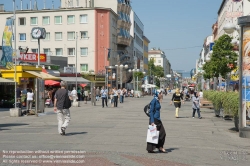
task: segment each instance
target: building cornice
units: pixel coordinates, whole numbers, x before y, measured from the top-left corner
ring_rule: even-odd
[[[41,13],[56,12],[60,12],[75,11],[91,10],[107,10],[113,13],[113,14],[119,16],[110,8],[104,8],[100,7],[90,8],[78,7],[74,7],[76,8],[65,8],[55,9],[51,9],[35,10],[16,10],[16,14],[20,14],[35,13]],[[0,12],[1,15],[6,14],[13,14],[13,12],[11,11],[3,11],[5,12]]]
[[[223,0],[217,14],[220,15],[222,8],[223,10],[223,5],[225,4],[226,0]]]

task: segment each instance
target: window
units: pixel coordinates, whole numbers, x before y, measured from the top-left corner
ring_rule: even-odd
[[[31,19],[30,24],[33,25],[37,25],[38,23],[38,18],[36,17],[31,17]]]
[[[63,54],[63,49],[61,48],[57,48],[55,49],[56,51],[56,56],[62,56]]]
[[[68,56],[76,55],[75,54],[75,48],[68,48]]]
[[[44,54],[49,55],[50,55],[50,49],[48,48],[44,48]]]
[[[31,52],[34,53],[38,53],[38,49],[31,49]]]
[[[87,23],[87,15],[80,15],[80,23]]]
[[[88,31],[82,31],[80,32],[81,34],[81,39],[88,38]]]
[[[43,25],[49,25],[50,23],[50,17],[48,16],[44,16],[43,19]]]
[[[46,36],[45,40],[50,40],[50,32],[46,32]]]
[[[62,40],[62,32],[55,32],[55,40]]]
[[[55,16],[54,20],[55,22],[55,24],[62,24],[62,16]]]
[[[26,25],[26,18],[19,18],[19,25]]]
[[[81,48],[81,56],[87,56],[88,54],[88,48]]]
[[[20,33],[19,36],[20,37],[19,40],[22,41],[26,41],[26,33]]]
[[[73,15],[68,15],[67,20],[68,24],[74,24],[75,22],[75,16]]]
[[[80,65],[81,71],[88,71],[88,64],[82,64]]]
[[[70,40],[74,40],[75,38],[75,32],[68,32],[67,35],[67,39]]]
[[[158,63],[161,63],[161,60],[158,60]]]

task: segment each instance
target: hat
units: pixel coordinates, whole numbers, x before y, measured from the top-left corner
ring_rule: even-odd
[[[158,97],[158,93],[159,94],[157,90],[154,90],[154,97]]]

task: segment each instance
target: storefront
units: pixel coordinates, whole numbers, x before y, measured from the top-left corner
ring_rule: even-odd
[[[10,107],[12,103],[10,101],[13,99],[14,95],[15,82],[11,80],[5,79],[0,77],[0,105],[1,108]]]

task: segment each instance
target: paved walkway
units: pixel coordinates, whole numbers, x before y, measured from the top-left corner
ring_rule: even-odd
[[[182,107],[180,113],[180,118],[175,118],[174,106],[169,105],[170,96],[164,97],[162,105],[161,117],[167,134],[166,138],[165,147],[168,152],[167,154],[158,153],[149,155],[146,151],[146,134],[148,122],[148,117],[143,113],[143,108],[152,98],[150,95],[143,98],[126,98],[123,104],[118,103],[118,108],[107,107],[101,108],[101,101],[97,101],[97,106],[92,106],[89,101],[87,105],[81,102],[81,107],[71,107],[71,120],[70,125],[66,131],[66,136],[57,135],[57,125],[56,114],[54,114],[52,108],[47,108],[44,114],[40,114],[39,116],[9,117],[8,111],[0,111],[0,152],[3,152],[1,156],[5,155],[2,160],[6,162],[6,155],[13,151],[16,153],[28,153],[47,154],[51,155],[62,152],[72,154],[79,152],[80,154],[84,153],[85,166],[108,166],[115,165],[140,166],[144,165],[149,166],[155,165],[180,166],[188,165],[207,166],[229,166],[234,165],[245,166],[250,164],[250,139],[239,138],[238,133],[233,130],[233,122],[223,120],[214,116],[213,110],[207,109],[203,109],[201,112],[203,119],[191,118],[191,102],[186,102]],[[35,165],[43,165],[41,164],[32,164]],[[1,165],[8,165],[3,163]]]

